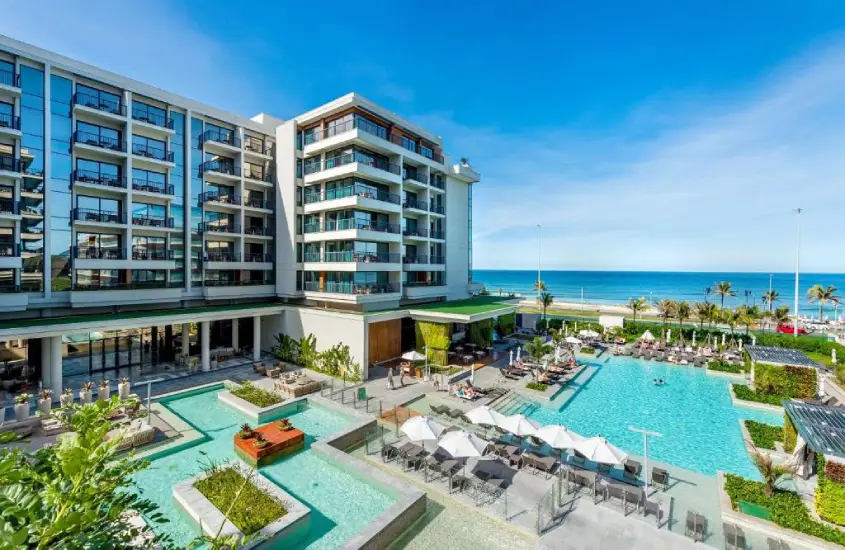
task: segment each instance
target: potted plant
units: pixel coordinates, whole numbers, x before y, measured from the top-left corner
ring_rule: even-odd
[[[92,402],[92,398],[94,383],[90,381],[83,383],[79,392],[79,397],[81,404],[89,404]]]
[[[14,409],[16,421],[21,422],[26,421],[29,417],[29,400],[31,395],[27,393],[22,393],[15,397],[15,402]]]
[[[240,430],[237,435],[241,439],[248,439],[254,436],[254,433],[251,427],[247,422],[241,426]]]
[[[52,390],[48,389],[42,389],[40,393],[40,397],[37,404],[38,411],[48,416],[51,412],[52,396]]]
[[[60,397],[60,403],[62,407],[68,407],[72,405],[74,400],[73,393],[71,388],[65,388],[62,393]]]
[[[270,442],[266,440],[261,433],[256,433],[254,437],[254,442],[253,444],[256,449],[260,449],[265,448]]]
[[[100,400],[108,400],[110,397],[110,384],[109,380],[105,379],[100,381],[99,387],[98,398]]]
[[[130,383],[128,377],[122,377],[118,385],[119,399],[122,401],[128,400],[130,393]]]
[[[279,421],[279,427],[281,431],[287,431],[293,429],[293,427],[290,422],[289,419],[282,419],[280,420]]]
[[[469,159],[466,157],[461,157],[460,160],[461,165],[465,167],[468,167],[469,165]]]

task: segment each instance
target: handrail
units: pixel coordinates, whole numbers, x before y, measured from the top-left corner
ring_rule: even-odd
[[[202,193],[199,196],[199,203],[207,202],[211,202],[235,205],[241,205],[241,197],[238,195],[211,191]]]
[[[430,207],[430,211],[434,213],[441,214],[445,214],[445,208],[442,206],[431,204]]]
[[[21,172],[21,166],[19,160],[11,156],[5,155],[0,155],[0,170],[6,171],[17,172]]]
[[[19,202],[12,199],[0,199],[0,213],[13,214],[17,215],[19,212]]]
[[[132,178],[132,186],[133,190],[172,195],[175,193],[173,185],[168,185],[164,182],[155,181],[147,179],[137,178]]]
[[[132,221],[133,225],[143,225],[153,227],[161,227],[174,228],[174,217],[153,216],[144,214],[140,214],[132,213]]]
[[[0,128],[11,128],[16,130],[20,130],[20,117],[9,114],[4,113],[0,113]]]
[[[0,84],[17,88],[20,88],[20,75],[13,72],[4,70],[0,70]]]
[[[172,118],[157,114],[133,107],[132,112],[132,116],[133,120],[147,123],[164,128],[170,129],[174,129],[174,122]]]
[[[121,116],[126,116],[126,107],[119,101],[108,100],[94,95],[81,92],[75,92],[73,98],[74,104],[85,107],[102,111]]]
[[[102,185],[110,187],[122,188],[126,188],[126,180],[124,177],[87,170],[80,170],[78,169],[73,171],[73,176],[72,180],[77,182]]]
[[[415,199],[410,199],[406,198],[403,203],[403,208],[411,208],[421,210],[428,210],[428,202]]]
[[[268,226],[248,226],[244,228],[244,234],[248,235],[267,236],[273,236],[273,228]]]
[[[123,152],[127,151],[125,141],[113,138],[106,137],[88,132],[78,130],[74,132],[74,142],[77,143],[98,147],[114,151]]]
[[[403,229],[403,236],[409,236],[428,237],[428,230],[423,227],[418,227],[414,229]]]
[[[208,251],[208,249],[205,253],[204,260],[210,262],[239,262],[240,258],[238,253],[234,252]]]
[[[322,283],[311,281],[306,281],[304,287],[306,291],[345,294],[363,295],[368,294],[398,293],[397,287],[389,283],[380,284],[376,283],[370,284],[364,284],[341,282],[326,282]]]
[[[210,161],[206,161],[201,164],[199,170],[201,174],[205,172],[213,172],[240,177],[241,173],[240,167],[236,167],[233,163],[227,162],[222,162],[218,160],[212,160]]]
[[[132,260],[173,260],[173,250],[166,249],[161,247],[148,248],[146,247],[132,246]]]
[[[107,248],[100,246],[81,246],[77,245],[72,247],[73,249],[73,257],[79,259],[121,260],[124,259],[124,251],[122,247],[116,248]]]
[[[207,130],[200,135],[200,142],[203,143],[210,141],[220,143],[240,148],[241,146],[241,140],[233,134],[235,132],[224,133],[217,130]]]
[[[166,148],[162,149],[139,143],[132,143],[132,154],[140,157],[151,158],[157,160],[169,162],[173,162],[174,156],[173,151],[167,151]]]
[[[113,223],[126,224],[126,217],[124,212],[113,212],[90,209],[76,208],[73,211],[73,219],[77,221],[84,221],[104,223]]]
[[[397,165],[378,158],[372,158],[361,152],[356,151],[352,153],[346,153],[338,156],[324,159],[324,167],[326,170],[356,162],[362,164],[398,175],[401,173],[401,168]]]
[[[202,222],[199,226],[199,232],[220,233],[239,233],[241,232],[239,224],[234,224],[218,225],[217,222]]]
[[[410,256],[403,256],[403,263],[408,264],[429,264],[429,256],[425,255],[412,255]]]

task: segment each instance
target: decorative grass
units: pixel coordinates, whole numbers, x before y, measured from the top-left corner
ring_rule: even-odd
[[[209,476],[193,485],[245,535],[251,535],[267,525],[274,522],[285,515],[287,511],[284,503],[258,487],[250,481],[239,471],[233,467],[213,468]],[[239,495],[233,507],[231,502]]]
[[[231,390],[232,394],[258,407],[263,408],[278,404],[282,402],[283,398],[279,395],[275,393],[255,386],[249,381],[245,381],[240,387]]]
[[[741,365],[733,365],[720,361],[713,361],[707,364],[707,368],[710,370],[716,371],[736,374],[740,374],[744,372],[744,367]]]
[[[542,391],[542,392],[546,391],[547,387],[545,384],[538,382],[530,382],[526,384],[526,389],[531,389],[537,391]]]
[[[738,384],[732,385],[736,398],[742,400],[768,404],[778,406],[782,406],[782,401],[786,398],[783,396],[772,394],[764,394],[758,393],[748,387],[749,386]]]

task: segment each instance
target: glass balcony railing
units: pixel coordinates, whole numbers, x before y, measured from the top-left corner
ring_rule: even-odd
[[[272,155],[272,146],[267,144],[263,141],[259,139],[251,137],[246,137],[244,141],[244,150],[247,151],[265,155]]]
[[[14,116],[10,114],[4,113],[0,113],[0,128],[5,128],[17,130],[20,130],[20,117]]]
[[[326,282],[322,283],[315,281],[305,281],[303,290],[311,292],[334,293],[342,294],[365,295],[373,294],[396,293],[399,291],[397,286],[389,283],[363,283],[341,282]]]
[[[206,161],[200,165],[200,173],[210,172],[234,176],[240,177],[241,171],[239,167],[234,166],[234,162],[225,162],[213,160],[214,161]]]
[[[103,136],[98,134],[81,131],[74,131],[74,143],[83,144],[113,151],[120,152],[126,152],[126,146],[124,141],[114,138]]]
[[[240,286],[255,286],[272,285],[275,283],[270,280],[238,280],[216,279],[212,279],[203,281],[203,286],[208,287],[217,287]]]
[[[74,220],[82,222],[112,223],[117,224],[126,224],[126,217],[124,213],[80,208],[75,208],[72,213]]]
[[[224,204],[239,205],[241,204],[241,197],[238,195],[227,193],[223,193],[216,191],[204,192],[199,195],[199,203],[201,204],[207,202],[220,203]]]
[[[340,231],[353,229],[392,233],[399,233],[400,229],[399,224],[393,224],[377,222],[370,222],[351,218],[345,219],[326,221],[321,230],[320,224],[306,224],[305,229],[305,233],[310,233],[324,231]]]
[[[433,239],[437,239],[441,240],[445,239],[445,235],[443,231],[441,230],[432,230],[430,233],[430,237]]]
[[[273,201],[256,198],[249,197],[244,200],[244,205],[249,207],[267,209],[272,210],[274,205]]]
[[[176,281],[169,283],[163,280],[147,281],[136,281],[128,283],[109,280],[107,281],[93,281],[77,282],[73,287],[73,291],[97,291],[120,290],[141,290],[154,289],[179,288],[185,284],[180,281]]]
[[[168,185],[164,182],[151,180],[140,178],[132,178],[132,186],[133,190],[161,194],[174,195],[174,185]]]
[[[382,139],[387,140],[387,131],[385,128],[360,117],[340,123],[332,123],[325,129],[321,129],[305,134],[304,139],[304,145],[309,145],[325,139],[357,129],[368,133]]]
[[[410,256],[403,256],[403,263],[408,264],[429,264],[429,257],[426,255],[412,255]]]
[[[273,236],[273,228],[268,226],[259,226],[251,225],[244,228],[244,234],[254,236]]]
[[[240,262],[240,256],[236,252],[222,251],[205,251],[205,261],[212,262]]]
[[[199,226],[199,232],[206,233],[240,233],[241,231],[240,225],[226,222],[202,222]]]
[[[132,218],[132,224],[134,225],[151,227],[168,228],[174,228],[174,220],[175,219],[161,216],[152,216],[150,215],[133,213]]]
[[[400,174],[401,170],[399,166],[380,158],[374,158],[363,153],[356,151],[357,152],[347,153],[325,159],[324,164],[326,170],[353,163],[358,163],[395,174]]]
[[[174,259],[173,251],[162,247],[155,247],[151,248],[147,247],[134,246],[132,249],[132,260],[154,260],[161,261]]]
[[[74,104],[116,115],[122,116],[126,116],[126,108],[121,102],[100,97],[96,95],[79,92],[74,94]]]
[[[253,180],[260,181],[266,183],[273,183],[273,178],[272,174],[266,173],[263,171],[247,165],[244,167],[243,174],[245,178]]]
[[[126,182],[125,178],[116,175],[87,170],[75,170],[73,173],[73,182],[79,182],[117,188],[126,188]]]
[[[417,172],[412,172],[406,171],[403,175],[403,180],[407,181],[409,180],[417,183],[421,185],[426,185],[425,177]]]
[[[430,210],[432,213],[441,214],[445,214],[445,209],[443,206],[431,204],[430,206]]]
[[[401,255],[389,253],[372,253],[356,251],[326,251],[322,260],[319,257],[319,253],[316,253],[317,258],[305,261],[348,263],[399,263]],[[310,253],[313,257],[314,253]]]
[[[443,156],[435,152],[430,148],[410,140],[404,139],[401,135],[391,134],[389,140],[390,142],[403,148],[439,163],[443,163],[444,161]]]
[[[138,143],[134,143],[132,146],[132,151],[133,155],[146,158],[167,162],[173,162],[174,158],[173,152],[165,149]]]
[[[0,241],[0,257],[20,257],[21,246],[13,242],[5,241]]]
[[[274,260],[272,254],[266,253],[246,253],[244,257],[244,262],[255,263],[270,263]]]
[[[416,281],[408,281],[402,284],[406,287],[429,287],[442,286],[445,284],[441,281],[433,280],[418,280]]]
[[[124,252],[122,247],[82,246],[73,246],[73,257],[79,259],[113,260],[124,260]]]
[[[0,199],[0,214],[10,214],[15,215],[19,214],[19,202],[12,199]]]
[[[441,190],[445,190],[445,182],[442,177],[437,176],[430,174],[429,183],[431,186]]]
[[[403,236],[428,237],[428,232],[425,228],[419,227],[408,227],[402,230]]]
[[[445,263],[445,260],[443,256],[431,256],[430,259],[430,263],[439,265]]]
[[[156,126],[169,129],[174,129],[174,122],[172,119],[160,114],[155,113],[151,113],[144,109],[137,109],[133,108],[132,115],[133,120],[134,120],[150,124]]]
[[[426,211],[424,210],[428,210],[428,204],[427,202],[415,199],[406,198],[403,202],[403,207],[406,208],[416,209]]]
[[[241,140],[235,136],[234,132],[223,132],[215,130],[207,130],[201,134],[200,139],[201,143],[210,142],[219,143],[239,148],[241,147]]]
[[[311,192],[305,195],[304,200],[305,204],[310,204],[318,202],[334,200],[354,196],[396,204],[400,204],[400,195],[362,185],[351,185],[343,187],[326,190],[324,194]]]
[[[20,88],[20,80],[19,75],[7,70],[0,70],[0,85],[11,86],[9,87]]]

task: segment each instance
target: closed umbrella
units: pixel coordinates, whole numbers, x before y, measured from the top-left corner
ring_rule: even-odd
[[[402,425],[401,430],[404,433],[413,441],[436,441],[447,428],[430,417],[422,416],[418,417],[413,417],[408,420]]]
[[[537,430],[541,427],[541,424],[528,418],[521,414],[514,414],[516,415],[507,416],[498,423],[498,426],[516,436],[521,437],[529,435],[535,435]]]
[[[604,438],[599,436],[585,439],[576,444],[575,449],[588,460],[593,462],[605,464],[620,465],[626,461],[628,456],[625,452],[612,445]]]

